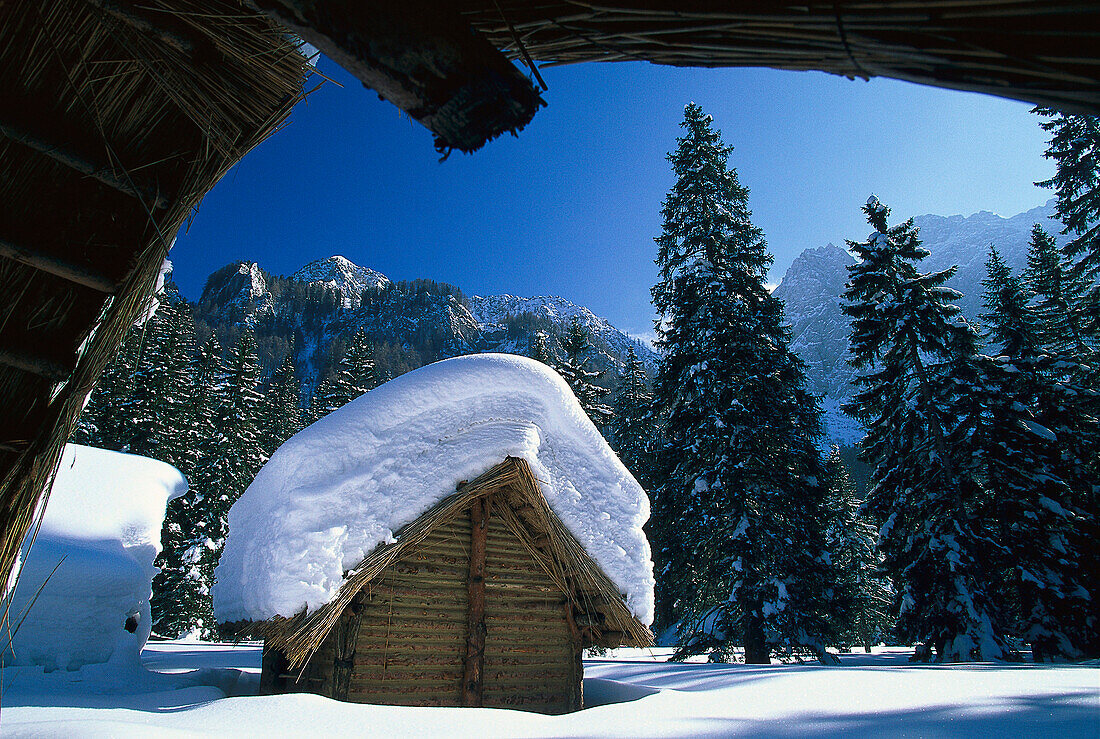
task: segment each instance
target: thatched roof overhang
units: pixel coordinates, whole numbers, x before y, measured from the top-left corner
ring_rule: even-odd
[[[436,149],[445,154],[454,148],[469,154],[503,133],[518,133],[544,103],[530,81],[457,13],[457,4],[445,2],[361,2],[357,0],[249,0],[255,6],[305,38],[372,89],[434,133]]]
[[[523,63],[542,84],[535,64],[556,65],[596,61],[640,61],[677,66],[718,67],[769,67],[788,70],[816,70],[853,78],[886,77],[947,88],[992,94],[1075,112],[1100,113],[1100,4],[1078,0],[862,0],[843,2],[763,2],[759,0],[563,0],[555,3],[541,0],[404,0],[399,3],[357,3],[350,0],[249,0],[319,47],[369,86],[434,132],[438,148],[471,151],[502,132],[522,129],[542,103],[533,87],[494,50]]]
[[[491,494],[500,495],[506,504],[495,507],[493,515],[501,516],[573,605],[585,645],[646,647],[653,644],[653,636],[649,629],[631,614],[621,593],[548,505],[527,462],[521,459],[510,457],[460,488],[397,532],[393,543],[380,545],[346,575],[346,580],[332,600],[312,613],[303,612],[289,618],[275,617],[261,624],[241,623],[226,625],[226,630],[263,635],[268,647],[282,651],[292,668],[301,668],[319,648],[359,592],[379,576],[385,569],[415,548],[429,532],[467,510],[474,502]]]
[[[279,25],[231,0],[145,0],[139,5],[113,0],[42,0],[0,4],[0,24],[5,42],[0,49],[0,292],[0,405],[0,573],[7,579],[42,492],[47,489],[64,444],[88,394],[129,327],[147,310],[149,297],[175,233],[210,188],[250,149],[278,128],[301,95],[308,64]]]

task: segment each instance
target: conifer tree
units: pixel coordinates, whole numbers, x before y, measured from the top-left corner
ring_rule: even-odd
[[[661,360],[654,394],[666,414],[658,456],[663,483],[655,493],[653,522],[660,628],[680,624],[681,656],[712,650],[711,659],[729,659],[734,645],[743,645],[746,662],[767,663],[772,652],[808,648],[820,653],[827,636],[827,556],[824,550],[824,483],[821,456],[816,447],[820,414],[815,400],[806,390],[801,362],[791,353],[780,302],[763,286],[770,259],[762,231],[751,223],[747,191],[727,164],[730,151],[699,106],[692,103],[685,107],[684,131],[669,159],[678,179],[664,200],[662,234],[657,238],[660,279],[652,293],[660,317],[656,324]]]
[[[1081,299],[1085,291],[1080,280],[1074,273],[1069,264],[1059,251],[1053,237],[1046,232],[1037,222],[1032,229],[1025,275],[1028,288],[1034,296],[1033,310],[1039,323],[1039,337],[1044,345],[1054,353],[1081,356],[1086,349],[1081,330],[1084,319]]]
[[[198,449],[198,460],[190,480],[190,489],[183,502],[171,513],[178,517],[180,542],[173,542],[173,561],[164,579],[167,587],[185,588],[171,598],[195,597],[191,604],[197,608],[205,608],[209,597],[208,591],[225,541],[229,509],[249,484],[266,459],[260,435],[259,419],[262,397],[258,390],[261,370],[256,353],[256,343],[251,329],[245,329],[223,363],[215,383],[206,392],[206,407],[210,409],[209,432],[202,435]],[[202,634],[209,634],[214,624],[209,616],[195,616]]]
[[[269,457],[280,446],[302,428],[302,416],[300,394],[300,387],[296,374],[293,345],[283,360],[276,369],[267,392],[261,409],[259,422],[264,442],[265,454]]]
[[[549,344],[549,336],[544,330],[536,330],[532,336],[530,344],[530,357],[548,366],[554,366],[554,359],[552,351]]]
[[[1037,331],[1037,322],[1029,304],[1030,300],[1021,282],[1004,261],[995,246],[991,245],[987,265],[987,277],[983,280],[985,312],[981,316],[987,328],[987,338],[996,345],[1006,355],[1032,360],[1040,353],[1041,347]]]
[[[891,615],[893,594],[888,578],[882,573],[882,558],[877,548],[877,527],[861,513],[861,502],[856,497],[855,488],[837,446],[833,446],[826,463],[826,482],[828,490],[826,544],[830,556],[834,588],[831,615],[837,625],[838,642],[841,646],[862,645],[868,653],[871,647],[886,638],[894,625]]]
[[[610,391],[596,383],[605,373],[586,369],[587,359],[593,348],[590,333],[574,315],[565,339],[561,344],[566,356],[558,363],[553,365],[573,391],[582,407],[597,427],[603,429],[612,421],[613,411],[603,400]]]
[[[154,632],[172,638],[189,634],[206,639],[215,637],[215,626],[209,589],[212,584],[218,533],[218,493],[207,471],[197,474],[200,461],[208,466],[212,438],[224,424],[217,420],[222,401],[221,346],[212,334],[199,350],[191,364],[191,392],[184,408],[184,448],[188,454],[179,468],[188,476],[189,488],[184,495],[169,502],[162,531],[162,551],[154,564],[160,569],[153,581],[151,605]]]
[[[1051,109],[1035,109],[1047,119],[1040,124],[1043,129],[1053,134],[1044,156],[1055,161],[1057,171],[1053,178],[1036,184],[1054,189],[1056,196],[1056,213],[1064,226],[1063,233],[1071,237],[1062,246],[1063,253],[1071,262],[1071,270],[1085,288],[1085,324],[1080,327],[1094,347],[1100,338],[1100,116],[1065,113]]]
[[[73,443],[83,444],[106,449],[120,450],[133,438],[135,431],[129,415],[121,410],[131,404],[143,333],[141,328],[131,327],[116,354],[107,365],[81,414],[71,439]]]
[[[1039,324],[1020,281],[991,249],[985,295],[987,338],[999,357],[985,360],[981,379],[971,389],[981,410],[971,424],[966,437],[976,447],[970,458],[983,466],[991,504],[986,518],[999,522],[993,533],[1006,549],[1003,570],[1012,573],[1004,588],[1004,601],[1015,633],[1032,645],[1033,658],[1038,662],[1051,657],[1076,658],[1093,630],[1089,607],[1091,584],[1075,532],[1084,518],[1065,475],[1074,471],[1064,462],[1090,433],[1088,420],[1077,410],[1080,399],[1089,395],[1072,389],[1051,370],[1052,358],[1042,351]]]
[[[130,402],[121,407],[119,412],[125,413],[134,425],[134,433],[128,445],[128,451],[160,460],[176,466],[186,473],[188,464],[186,405],[192,391],[190,366],[195,352],[195,333],[194,322],[189,310],[179,299],[163,298],[157,312],[144,323],[141,353],[135,370]]]
[[[609,441],[623,462],[646,490],[652,489],[653,463],[651,448],[653,440],[653,399],[645,369],[634,349],[630,347],[624,369],[620,377],[613,402],[614,417],[610,427]]]
[[[316,392],[310,410],[311,418],[315,421],[381,384],[375,365],[373,348],[362,331],[358,331],[351,340],[334,374],[322,382]]]
[[[984,495],[961,461],[966,454],[951,443],[973,370],[977,338],[952,303],[960,294],[943,286],[955,270],[923,274],[915,266],[929,253],[922,247],[912,220],[889,228],[889,210],[872,195],[863,209],[874,230],[865,243],[847,242],[860,261],[851,266],[843,310],[852,318],[851,352],[853,365],[864,371],[856,381],[859,391],[845,410],[861,419],[868,431],[864,441],[865,457],[874,467],[868,506],[884,522],[880,541],[901,602],[898,624],[904,638],[923,644],[918,657],[954,661],[1006,658],[1003,624],[992,600],[990,567],[993,557],[987,537],[983,537],[977,511]]]

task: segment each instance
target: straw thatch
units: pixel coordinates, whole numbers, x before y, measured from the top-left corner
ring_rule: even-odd
[[[756,0],[620,0],[543,2],[531,0],[465,0],[460,7],[470,23],[513,59],[531,59],[551,65],[591,61],[642,61],[679,66],[724,67],[768,67],[790,70],[818,70],[854,78],[887,77],[956,89],[983,92],[1079,112],[1100,112],[1100,5],[1082,0],[866,0],[843,2],[760,2]]]
[[[0,52],[0,240],[0,404],[4,410],[0,431],[0,576],[10,572],[42,491],[47,488],[64,443],[87,396],[129,326],[146,310],[150,292],[176,232],[204,195],[232,165],[279,126],[301,95],[307,62],[278,25],[232,0],[144,0],[139,6],[115,0],[40,0],[0,4],[0,25],[5,40]]]
[[[277,617],[258,625],[237,625],[264,637],[266,649],[280,650],[291,669],[302,669],[321,646],[361,591],[375,581],[387,568],[414,550],[430,533],[469,509],[474,502],[492,494],[498,501],[493,514],[501,516],[567,600],[581,646],[651,646],[653,639],[651,631],[631,614],[616,586],[550,509],[528,464],[522,459],[508,458],[443,500],[397,532],[394,543],[381,545],[348,573],[346,581],[329,603],[311,613],[303,612],[291,618]]]

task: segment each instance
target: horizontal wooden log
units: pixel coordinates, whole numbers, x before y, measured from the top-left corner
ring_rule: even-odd
[[[521,638],[515,635],[508,639],[506,634],[494,633],[492,638],[487,644],[485,653],[502,659],[515,658],[535,657],[541,655],[558,655],[572,652],[571,642],[554,640],[550,641],[534,641],[525,636]]]
[[[115,281],[91,267],[79,264],[55,255],[24,245],[0,238],[0,256],[7,258],[29,267],[105,294],[114,294],[118,288]]]
[[[377,665],[355,664],[352,670],[353,681],[358,681],[362,684],[384,682],[400,683],[421,681],[425,685],[450,685],[460,683],[462,676],[462,662],[457,658],[445,669],[439,666],[391,665]]]
[[[386,634],[361,633],[357,640],[357,650],[387,650],[391,652],[406,651],[413,653],[427,649],[443,651],[448,650],[453,651],[458,649],[457,645],[465,643],[465,634],[456,632],[434,637],[429,634],[412,634],[407,637],[400,633],[395,632]]]
[[[440,619],[432,620],[396,618],[390,621],[365,621],[360,628],[360,637],[375,634],[394,635],[400,637],[407,635],[412,636],[420,635],[438,639],[452,638],[459,634],[464,633],[466,624],[460,619]]]
[[[30,373],[54,382],[60,382],[68,378],[72,374],[73,366],[67,366],[54,359],[37,354],[25,349],[12,346],[0,346],[0,364]]]
[[[171,202],[155,188],[146,184],[136,183],[132,177],[105,163],[95,161],[77,152],[70,150],[64,143],[48,141],[39,134],[13,120],[0,120],[0,135],[10,139],[30,148],[80,174],[91,178],[117,191],[138,199],[150,209],[166,209]]]
[[[357,652],[354,661],[357,670],[362,666],[362,672],[375,671],[382,668],[398,670],[414,669],[435,672],[456,671],[461,668],[455,666],[459,663],[453,654],[426,649],[422,649],[417,652],[406,652],[392,653],[382,650],[369,650],[361,653]]]

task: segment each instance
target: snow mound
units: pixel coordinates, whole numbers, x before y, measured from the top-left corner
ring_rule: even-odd
[[[30,532],[21,552],[22,568],[10,609],[13,624],[28,612],[3,659],[4,666],[40,666],[47,671],[59,669],[76,670],[88,664],[107,663],[135,666],[151,629],[149,600],[167,501],[186,492],[186,481],[174,467],[152,459],[71,444],[65,447],[38,534],[32,543]]]
[[[261,620],[315,610],[329,601],[344,582],[344,575],[382,542],[391,541],[395,532],[455,490],[460,481],[473,479],[510,455],[528,461],[550,506],[626,597],[627,606],[644,624],[652,622],[654,585],[649,545],[641,528],[650,515],[648,497],[585,415],[566,383],[553,370],[533,360],[513,355],[483,354],[445,360],[413,371],[374,389],[297,434],[276,452],[229,513],[229,536],[217,571],[212,600],[220,621]]]

